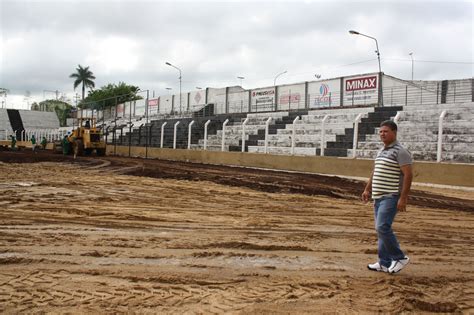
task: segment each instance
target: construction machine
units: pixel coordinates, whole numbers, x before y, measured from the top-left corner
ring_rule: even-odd
[[[89,155],[95,151],[97,156],[101,156],[105,155],[106,145],[101,130],[96,125],[96,118],[87,118],[83,117],[81,118],[77,118],[77,125],[73,127],[73,131],[66,136],[68,147],[64,152],[63,149],[63,143],[64,139],[54,142],[54,151],[58,153],[62,152],[67,154],[72,153],[76,156]]]

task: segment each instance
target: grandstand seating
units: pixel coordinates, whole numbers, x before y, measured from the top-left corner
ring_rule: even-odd
[[[391,114],[395,114],[397,107],[378,108],[370,107],[355,107],[349,108],[318,109],[309,111],[306,115],[301,115],[301,119],[295,122],[295,142],[294,155],[319,155],[322,135],[322,121],[327,114],[328,118],[325,124],[325,135],[324,139],[325,149],[325,155],[330,156],[347,156],[347,148],[352,148],[354,119],[360,114],[362,114],[362,120],[359,126],[359,138],[372,130],[379,125],[381,121],[389,118]],[[293,130],[293,121],[286,123],[285,128],[278,130],[274,135],[269,135],[267,152],[274,154],[291,154],[291,146]],[[264,140],[259,140],[257,145],[249,147],[249,152],[264,152]]]
[[[59,120],[56,113],[54,112],[33,111],[27,110],[19,110],[19,114],[20,114],[23,125],[26,130],[33,129],[58,129],[60,126]]]
[[[301,109],[297,111],[286,111],[214,115],[214,104],[208,104],[198,111],[179,117],[162,114],[149,118],[150,122],[146,124],[142,121],[133,122],[132,134],[127,134],[129,121],[125,118],[108,124],[109,144],[115,139],[117,144],[160,146],[162,123],[167,122],[164,131],[164,148],[173,148],[174,124],[178,121],[176,148],[187,148],[188,125],[193,120],[191,148],[199,150],[204,148],[204,125],[207,120],[211,120],[208,130],[207,149],[220,151],[222,147],[222,125],[225,119],[229,119],[226,129],[224,151],[242,151],[242,123],[248,117],[245,134],[245,152],[265,152],[265,121],[272,116],[267,141],[267,152],[271,154],[292,154],[293,119],[300,117],[295,124],[294,155],[321,155],[322,120],[328,114],[328,118],[325,123],[324,156],[352,157],[354,130],[354,119],[361,113],[362,117],[358,125],[358,141],[356,158],[373,158],[381,145],[378,134],[378,127],[383,120],[392,119],[400,112],[398,139],[413,153],[415,160],[436,161],[439,113],[443,110],[447,110],[444,124],[442,161],[474,162],[474,149],[470,148],[474,137],[473,122],[473,79],[434,81],[405,81],[391,77],[384,91],[384,107],[377,107],[366,105],[311,109]],[[147,143],[147,133],[151,136]]]
[[[11,125],[7,111],[7,109],[0,109],[0,139],[4,139],[13,133],[13,129]]]
[[[144,145],[159,147],[161,144],[161,128],[164,122],[167,123],[163,130],[163,148],[172,148],[174,137],[174,126],[176,122],[180,122],[177,128],[176,148],[187,148],[188,144],[188,127],[192,120],[194,122],[191,133],[191,143],[193,144],[191,148],[196,149],[200,148],[198,142],[204,138],[204,125],[209,119],[211,122],[208,126],[208,136],[212,136],[216,134],[218,129],[222,128],[223,122],[228,118],[230,122],[241,119],[244,114],[232,114],[228,115],[218,115],[210,117],[178,117],[168,119],[164,118],[150,121],[148,124],[144,124],[133,130],[130,135],[129,130],[126,125],[116,131],[121,134],[117,135],[118,144],[128,145],[128,144],[140,146],[146,146]],[[147,134],[150,134],[148,143],[146,143]]]
[[[439,118],[442,111],[446,109],[446,115],[443,124],[443,136],[442,157],[442,161],[465,162],[470,163],[474,162],[474,148],[472,145],[474,138],[474,102],[465,102],[463,103],[439,104],[425,104],[421,106],[405,106],[400,113],[400,118],[398,122],[398,139],[412,154],[415,160],[436,161],[437,157],[438,134]],[[364,141],[359,142],[356,156],[360,158],[374,158],[380,146],[378,127],[372,135],[367,135]],[[348,155],[352,155],[352,150],[349,150]]]
[[[246,148],[248,148],[249,144],[254,143],[264,136],[266,121],[269,117],[272,117],[273,121],[280,122],[283,118],[288,116],[289,112],[270,112],[266,113],[256,113],[240,114],[228,123],[226,130],[226,134],[224,146],[224,151],[241,151],[242,140],[242,124],[247,117],[248,121],[245,128],[246,140]],[[222,124],[215,134],[208,135],[207,144],[207,149],[210,150],[221,151],[222,147]],[[193,146],[194,149],[203,149],[204,145],[204,139],[200,139],[198,144]],[[276,124],[272,123],[273,128],[276,128]]]
[[[333,156],[352,157],[354,120],[359,113],[363,115],[358,127],[358,148],[356,156],[360,158],[373,158],[381,145],[378,135],[378,127],[383,120],[392,119],[400,111],[399,129],[399,139],[413,154],[415,160],[436,160],[438,123],[439,114],[443,110],[448,110],[445,120],[443,161],[474,162],[474,151],[470,145],[474,139],[474,107],[472,102],[462,104],[440,104],[398,107],[394,106],[378,107],[328,108],[305,111],[226,114],[209,117],[160,119],[152,121],[147,125],[142,122],[134,124],[131,136],[124,120],[117,130],[117,144],[141,146],[146,145],[147,132],[151,135],[148,146],[159,147],[161,142],[161,125],[167,121],[164,131],[164,148],[173,148],[174,125],[178,120],[176,148],[187,148],[188,134],[188,125],[193,120],[191,148],[199,150],[204,148],[204,124],[208,119],[212,121],[208,128],[207,150],[221,151],[222,141],[222,124],[228,118],[224,147],[224,151],[241,151],[242,139],[242,123],[248,117],[248,122],[246,126],[246,151],[255,153],[264,152],[265,121],[272,116],[269,132],[267,152],[271,154],[291,154],[291,140],[294,117],[301,116],[295,125],[295,142],[294,155],[320,155],[322,118],[329,115],[325,125],[325,156]]]

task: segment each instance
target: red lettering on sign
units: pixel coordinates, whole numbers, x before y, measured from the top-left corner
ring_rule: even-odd
[[[347,80],[346,79],[345,90],[348,91],[365,90],[372,89],[376,89],[377,87],[377,76],[372,76],[370,77],[365,77]]]
[[[158,99],[151,99],[149,100],[148,101],[148,106],[153,107],[158,105],[159,101]]]

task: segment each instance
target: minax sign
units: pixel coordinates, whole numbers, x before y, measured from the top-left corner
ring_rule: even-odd
[[[359,105],[367,105],[374,104],[378,102],[378,84],[379,84],[377,75],[365,75],[367,76],[344,78],[344,106]]]
[[[348,91],[354,91],[372,89],[376,89],[377,87],[377,76],[369,76],[371,77],[366,77],[351,79],[346,80],[345,85],[345,90]]]

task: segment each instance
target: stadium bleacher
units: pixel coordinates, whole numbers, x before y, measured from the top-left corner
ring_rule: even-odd
[[[324,143],[324,155],[329,156],[352,157],[353,152],[354,120],[360,113],[362,118],[358,126],[358,143],[356,153],[356,158],[373,158],[381,145],[378,135],[378,127],[383,120],[392,119],[399,113],[399,139],[412,153],[415,160],[436,161],[437,155],[439,115],[445,109],[447,113],[444,122],[442,161],[474,163],[474,151],[470,145],[474,137],[474,102],[463,103],[402,106],[338,108],[303,111],[287,111],[256,113],[244,113],[195,118],[178,118],[154,120],[147,125],[151,137],[147,145],[159,147],[161,143],[161,126],[165,121],[163,148],[173,148],[174,124],[178,121],[176,148],[187,148],[188,134],[188,125],[193,119],[191,149],[200,150],[204,149],[204,125],[207,120],[211,120],[208,130],[207,145],[206,150],[215,151],[222,151],[222,125],[227,118],[231,121],[226,125],[224,151],[241,151],[242,141],[242,123],[248,117],[245,129],[245,152],[261,153],[265,152],[265,122],[271,117],[267,142],[267,154],[321,155],[322,120],[326,115]],[[140,129],[133,129],[131,138],[127,133],[129,128],[124,125],[117,136],[118,144],[146,146],[146,131],[144,125]],[[301,118],[295,122],[295,145],[292,153],[293,120],[298,116]]]
[[[32,111],[26,110],[19,110],[19,114],[20,114],[23,125],[26,130],[33,129],[58,129],[60,126],[59,120],[55,112]]]
[[[474,148],[472,145],[474,138],[474,102],[461,102],[463,103],[439,104],[425,104],[422,106],[405,106],[399,113],[398,128],[399,126],[398,139],[412,154],[415,160],[433,161],[437,161],[439,121],[439,118],[442,112],[447,111],[443,121],[443,126],[441,159],[444,161],[474,163]],[[367,135],[365,141],[360,142],[357,149],[356,156],[360,158],[374,158],[380,146],[378,129],[371,135]],[[351,150],[348,154],[353,154]]]
[[[474,79],[431,81],[406,81],[386,75],[387,79],[383,92],[383,104],[377,104],[378,100],[355,102],[354,95],[343,104],[344,95],[336,91],[332,96],[333,103],[314,105],[308,93],[309,102],[304,100],[304,95],[298,99],[298,106],[291,110],[291,102],[277,111],[255,112],[231,112],[223,114],[215,114],[215,107],[219,105],[220,112],[235,108],[224,104],[230,100],[219,94],[222,99],[218,104],[210,103],[196,107],[194,111],[188,109],[181,113],[156,111],[147,118],[144,114],[144,104],[136,116],[128,117],[136,111],[130,105],[121,105],[125,109],[116,114],[117,108],[110,108],[103,112],[96,111],[95,117],[101,117],[97,124],[102,127],[108,144],[161,147],[163,135],[163,148],[173,148],[176,122],[176,149],[188,149],[188,126],[192,122],[190,149],[203,151],[205,141],[207,151],[242,151],[242,128],[246,120],[244,152],[290,155],[320,155],[342,157],[373,158],[381,145],[378,134],[378,127],[383,120],[396,119],[399,125],[398,139],[412,152],[414,160],[474,163],[474,148],[471,144],[474,139]],[[67,130],[59,127],[59,121],[55,113],[33,111],[0,109],[0,139],[16,130],[19,138],[22,130],[43,134],[53,129],[63,133]],[[440,157],[438,151],[439,116],[446,111],[443,123],[442,148]],[[256,104],[251,103],[249,93],[245,93],[248,107],[242,105],[238,109],[258,110]],[[357,149],[353,151],[355,126],[357,126]],[[223,147],[223,123],[227,120],[225,134]],[[206,142],[204,127],[209,120]],[[266,123],[269,117],[268,136],[266,136]],[[355,125],[357,116],[361,120]]]
[[[0,109],[0,139],[5,140],[7,140],[8,136],[14,133],[11,125],[7,111],[7,109]]]

